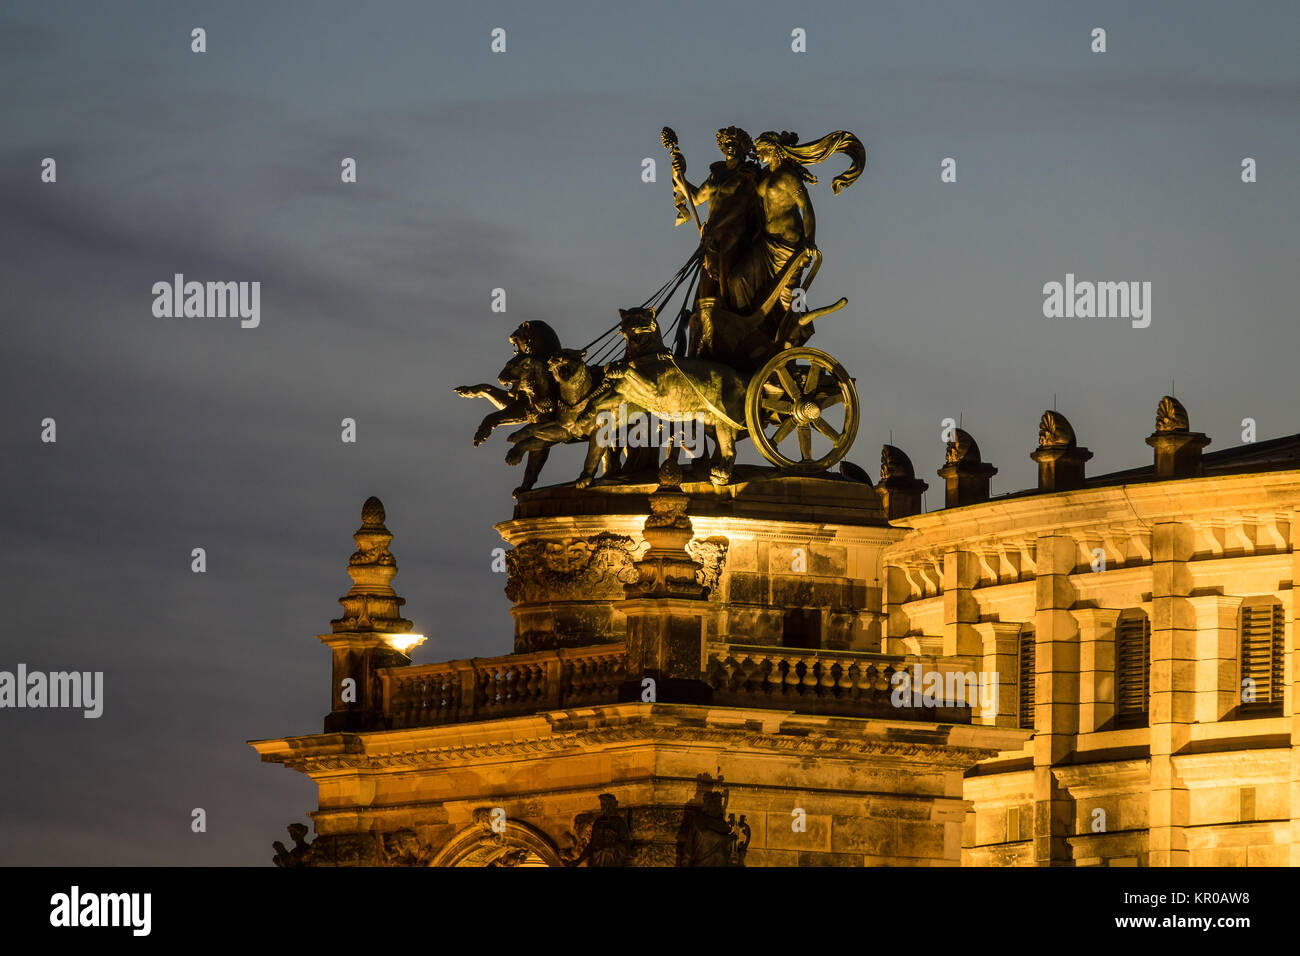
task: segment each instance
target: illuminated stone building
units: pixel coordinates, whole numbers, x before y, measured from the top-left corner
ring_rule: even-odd
[[[413,665],[407,653],[421,642],[391,586],[396,569],[381,504],[366,502],[342,616],[321,639],[333,651],[333,701],[322,734],[252,742],[262,759],[308,774],[319,786],[315,841],[293,827],[294,848],[276,847],[280,865],[706,865],[789,866],[1068,865],[1262,865],[1300,863],[1300,729],[1293,701],[1295,510],[1300,500],[1300,435],[1207,455],[1180,405],[1168,398],[1160,406],[1151,467],[1094,478],[1065,416],[1046,412],[1040,427],[1038,488],[990,500],[990,475],[973,437],[956,429],[943,468],[945,508],[921,514],[922,482],[905,453],[886,445],[877,485],[853,467],[809,477],[742,465],[723,488],[666,464],[655,482],[552,486],[520,494],[512,519],[496,526],[506,542],[515,652],[498,657]]]
[[[963,793],[972,805],[963,841],[964,865],[1238,866],[1300,864],[1300,728],[1294,697],[1296,634],[1292,598],[1298,567],[1296,508],[1300,503],[1300,435],[1204,455],[1207,436],[1190,431],[1183,406],[1167,397],[1158,409],[1152,466],[1086,480],[1082,466],[1088,456],[1061,415],[1047,413],[1040,433],[1038,489],[987,501],[987,484],[949,485],[946,509],[894,522],[911,530],[886,551],[888,616],[886,651],[977,656],[983,670],[1016,676],[996,715],[975,720],[1035,731],[1023,749],[983,762],[968,773]]]

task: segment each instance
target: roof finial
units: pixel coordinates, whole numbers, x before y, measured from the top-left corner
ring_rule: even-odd
[[[1212,442],[1205,434],[1192,432],[1186,408],[1173,395],[1165,395],[1158,404],[1156,419],[1156,431],[1145,440],[1155,449],[1154,464],[1157,478],[1193,477],[1203,474],[1202,450]]]
[[[410,633],[413,628],[412,622],[401,617],[400,610],[405,600],[397,596],[390,583],[397,572],[396,560],[388,548],[393,536],[385,526],[386,516],[382,501],[371,495],[362,506],[362,525],[353,535],[357,550],[349,558],[348,573],[354,582],[348,594],[338,600],[344,609],[343,616],[331,622],[333,632]]]
[[[1040,419],[1038,445],[1030,457],[1039,465],[1039,476],[1038,487],[1040,491],[1064,491],[1073,490],[1084,485],[1085,463],[1093,457],[1089,449],[1078,446],[1075,431],[1065,415],[1054,408],[1044,412]]]
[[[386,518],[384,507],[381,501],[376,496],[371,496],[364,503],[362,507],[362,527],[366,529],[379,530],[385,530],[384,525]]]

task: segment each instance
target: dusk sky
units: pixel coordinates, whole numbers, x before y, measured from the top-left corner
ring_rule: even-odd
[[[1171,384],[1215,452],[1241,443],[1242,418],[1255,418],[1260,440],[1300,432],[1296,406],[1300,7],[1293,3],[676,3],[8,3],[0,17],[0,179],[5,371],[1,489],[8,504],[0,669],[104,671],[103,717],[66,710],[0,710],[0,864],[270,864],[272,843],[317,804],[309,778],[260,762],[246,740],[318,732],[329,705],[329,653],[316,638],[337,614],[364,498],[384,500],[406,615],[427,638],[416,663],[511,652],[512,620],[491,556],[522,471],[504,465],[504,434],[475,449],[470,438],[488,403],[457,398],[453,386],[493,380],[512,351],[505,338],[525,318],[551,322],[567,346],[584,345],[665,282],[695,249],[693,226],[676,227],[661,126],[676,128],[695,183],[716,159],[715,129],[794,130],[805,140],[848,129],[867,144],[867,170],[847,192],[830,194],[843,156],[815,168],[818,241],[826,256],[810,304],[850,299],[813,340],[856,376],[863,419],[850,459],[876,477],[881,444],[893,437],[931,486],[927,506],[941,505],[942,419],[959,418],[997,468],[995,496],[1034,484],[1038,416],[1056,400],[1101,473],[1148,463],[1156,404]],[[237,318],[155,318],[151,286],[179,273],[196,280],[261,282],[260,325],[245,330]],[[1044,318],[1042,287],[1071,273],[1083,280],[1151,282],[1151,321]],[[573,480],[582,451],[555,451],[540,484]],[[342,158],[357,159],[357,183],[340,182]],[[357,443],[340,441],[341,419],[357,420]],[[206,809],[207,833],[191,833],[191,810]],[[658,162],[658,183],[641,182],[643,158]],[[191,52],[192,28],[206,29],[207,53]],[[792,29],[807,30],[807,53],[791,52]],[[507,289],[507,313],[489,310],[496,287]],[[206,549],[207,573],[191,572],[193,548]],[[956,159],[957,182],[939,181],[944,158]],[[1094,27],[1106,29],[1106,53],[1090,52]],[[57,160],[57,182],[41,182],[43,158]],[[507,52],[489,51],[495,27],[507,31]],[[56,419],[57,443],[40,441],[44,418]],[[1256,160],[1258,182],[1242,183],[1243,158]]]

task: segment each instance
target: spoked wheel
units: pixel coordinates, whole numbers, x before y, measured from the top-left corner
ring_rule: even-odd
[[[807,346],[783,350],[767,362],[750,380],[746,397],[746,424],[749,434],[764,457],[779,468],[800,473],[811,473],[827,469],[846,455],[855,438],[859,420],[858,396],[852,379],[837,361],[822,351]],[[788,442],[788,454],[782,451],[782,442]]]

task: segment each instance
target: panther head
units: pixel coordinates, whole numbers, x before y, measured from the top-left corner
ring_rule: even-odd
[[[548,323],[530,320],[522,323],[509,337],[509,341],[521,354],[534,356],[545,360],[560,350],[559,337]]]
[[[521,351],[513,356],[499,373],[498,380],[501,386],[511,389],[519,385],[523,380],[536,360],[526,353]]]
[[[624,310],[620,308],[619,312],[621,319],[619,331],[624,337],[641,336],[660,333],[655,310],[651,308],[636,308]]]
[[[585,361],[586,354],[585,350],[570,349],[561,349],[548,360],[548,367],[555,380],[562,384],[572,381],[583,375],[587,368]]]

